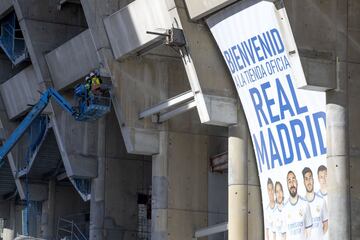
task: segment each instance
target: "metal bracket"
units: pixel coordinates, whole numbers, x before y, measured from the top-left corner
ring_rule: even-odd
[[[217,233],[226,232],[228,229],[228,222],[224,222],[226,223],[223,223],[215,225],[200,229],[195,231],[194,238],[195,240],[202,237],[206,237]]]
[[[285,5],[283,0],[271,0],[274,4],[277,10],[281,9],[285,7]]]
[[[81,5],[81,4],[80,0],[58,0],[57,9],[60,11],[62,7],[63,4],[68,3],[78,4]]]
[[[194,93],[190,90],[188,91],[180,94],[164,101],[163,101],[156,105],[140,113],[139,114],[139,119],[142,119],[146,117],[153,116],[153,122],[160,123],[161,123],[173,117],[189,110],[197,106],[196,105],[194,98]]]
[[[196,107],[196,103],[195,100],[193,100],[186,103],[178,108],[175,109],[171,111],[169,111],[165,113],[160,113],[156,115],[157,117],[156,119],[155,117],[155,122],[160,123],[164,122],[182,113],[186,112],[191,109]]]
[[[164,44],[168,46],[175,47],[184,47],[186,44],[185,37],[182,29],[176,28],[172,27],[174,28],[168,29],[164,32],[158,32],[148,31],[145,33],[154,35],[163,36],[165,39]]]

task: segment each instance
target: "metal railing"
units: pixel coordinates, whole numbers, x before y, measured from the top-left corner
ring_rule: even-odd
[[[91,180],[89,179],[82,179],[74,178],[73,181],[74,179],[75,186],[78,191],[85,195],[90,195],[91,193]]]
[[[63,218],[59,218],[58,222],[57,233],[57,240],[88,240],[85,235],[82,232],[76,223],[72,220],[65,219]]]
[[[23,141],[21,148],[21,153],[19,153],[17,166],[18,172],[19,177],[27,173],[31,167],[36,156],[42,144],[45,139],[48,129],[49,125],[49,117],[45,115],[41,115],[36,118],[29,128],[22,137]]]
[[[7,55],[14,65],[16,65],[24,60],[28,57],[28,54],[24,38],[23,38],[21,30],[18,25],[16,17],[15,12],[12,12],[0,21],[0,46],[4,51],[6,55]]]

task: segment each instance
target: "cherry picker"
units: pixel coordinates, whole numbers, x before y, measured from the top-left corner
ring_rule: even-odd
[[[74,89],[74,95],[77,106],[72,106],[59,92],[52,88],[48,88],[45,92],[41,93],[41,96],[38,102],[33,106],[31,110],[22,121],[0,148],[0,167],[3,162],[5,157],[11,150],[38,116],[40,115],[49,103],[50,99],[53,98],[62,108],[73,116],[76,121],[93,121],[100,118],[110,111],[111,101],[109,88],[105,84],[102,90],[102,94],[96,95],[90,92],[85,86],[85,84],[77,84]]]

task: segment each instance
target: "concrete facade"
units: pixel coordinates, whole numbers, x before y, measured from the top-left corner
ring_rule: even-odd
[[[73,82],[77,80],[81,79],[92,70],[99,68],[99,61],[93,41],[93,38],[89,30],[85,30],[77,36],[55,49],[46,55],[46,59],[53,82],[56,89],[62,89],[69,86],[74,86]],[[75,51],[77,54],[73,55]]]
[[[32,65],[26,68],[7,81],[1,85],[0,90],[6,109],[9,119],[15,118],[22,114],[29,109],[29,104],[35,104],[40,95],[37,90],[39,90],[33,87],[37,85],[37,80],[34,69]]]
[[[8,168],[5,172],[11,177],[0,179],[0,186],[6,183],[7,189],[0,188],[0,194],[5,200],[0,203],[0,218],[6,219],[5,225],[14,235],[23,234],[24,222],[21,215],[29,200],[38,202],[42,207],[29,226],[31,235],[48,239],[59,239],[59,225],[63,220],[74,221],[87,239],[94,240],[174,240],[193,239],[197,230],[229,221],[229,233],[218,233],[201,239],[217,240],[234,239],[263,239],[260,189],[255,157],[240,103],[227,68],[204,20],[213,13],[233,4],[236,0],[95,0],[65,1],[59,9],[60,0],[2,0],[0,4],[0,16],[15,10],[31,59],[13,67],[4,54],[0,53],[0,121],[1,129],[7,137],[39,97],[39,92],[53,86],[70,102],[74,104],[71,88],[78,83],[92,70],[99,70],[103,79],[112,83],[112,111],[96,122],[77,122],[53,101],[45,111],[50,119],[49,131],[53,139],[47,138],[40,143],[44,151],[36,154],[33,167],[25,175],[19,176],[19,164],[26,152],[26,139],[22,139],[7,157]],[[329,183],[330,218],[337,220],[330,223],[330,239],[359,239],[359,190],[356,183],[359,157],[358,111],[360,48],[359,4],[356,0],[302,1],[290,1],[284,0],[308,83],[312,90],[327,91],[327,127],[329,176],[336,180]],[[189,90],[193,93],[196,108],[176,116],[163,123],[153,121],[153,116],[139,118],[140,113],[166,100]],[[183,29],[187,47],[173,48],[163,45],[164,37],[146,33],[152,31],[163,33],[172,27]],[[209,157],[228,151],[228,172],[222,173],[211,172]],[[76,185],[79,180],[87,181],[91,189],[89,193],[81,193],[81,186]],[[146,204],[142,203],[144,195],[148,197]]]

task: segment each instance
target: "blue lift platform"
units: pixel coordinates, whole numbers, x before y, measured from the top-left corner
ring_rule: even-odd
[[[80,84],[74,87],[74,95],[77,106],[73,106],[62,96],[54,88],[50,88],[43,92],[38,102],[33,106],[31,110],[22,121],[0,148],[0,167],[5,157],[11,150],[24,134],[26,131],[47,106],[52,97],[62,108],[73,116],[76,121],[94,121],[102,117],[110,111],[111,105],[111,100],[109,87],[105,87],[101,90],[101,94],[96,95],[86,89],[85,84]]]
[[[49,117],[41,117],[41,114],[49,103],[52,97],[62,108],[73,116],[76,121],[94,121],[102,117],[110,111],[111,105],[110,88],[105,86],[97,90],[96,94],[86,88],[84,84],[80,84],[74,87],[74,95],[77,105],[73,106],[58,92],[54,89],[50,88],[43,92],[39,100],[32,108],[22,121],[0,148],[0,168],[5,161],[5,157],[27,131],[33,128],[38,129],[29,146],[28,152],[34,152],[46,131],[46,124],[42,127],[42,119],[47,121]],[[25,182],[26,186],[26,207],[23,212],[23,220],[25,223],[23,226],[23,231],[25,235],[29,235],[29,226],[30,212],[36,207],[36,203],[29,200],[28,181],[28,175],[27,173]],[[91,191],[91,181],[88,179],[73,179],[76,188],[88,201]],[[27,161],[26,166],[29,166],[29,161]],[[39,120],[41,124],[36,124]]]

